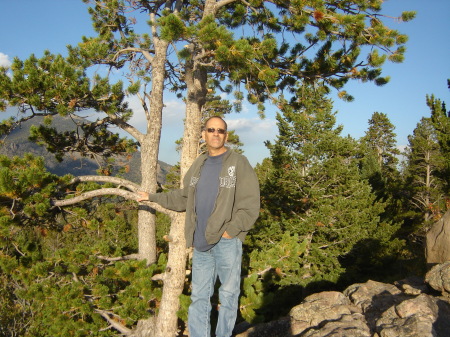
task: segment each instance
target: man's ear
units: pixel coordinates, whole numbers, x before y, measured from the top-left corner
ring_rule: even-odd
[[[201,133],[202,136],[202,140],[205,141],[206,141],[205,137],[205,133],[204,129]]]

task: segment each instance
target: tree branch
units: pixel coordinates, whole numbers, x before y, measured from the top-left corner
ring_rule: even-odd
[[[153,61],[153,57],[148,51],[141,48],[134,48],[128,47],[130,48],[125,48],[120,50],[114,55],[113,60],[115,60],[122,54],[124,54],[130,52],[134,52],[141,53],[145,58],[145,59],[151,63]]]
[[[156,281],[164,281],[166,277],[166,273],[162,273],[160,274],[156,274],[151,277],[151,280]]]
[[[86,192],[72,198],[63,200],[52,200],[52,205],[58,207],[72,205],[82,201],[101,196],[110,195],[115,195],[120,196],[126,199],[133,200],[137,200],[138,195],[122,189],[116,188],[102,188],[92,191]]]
[[[133,330],[129,329],[117,321],[112,319],[110,316],[112,313],[102,310],[98,309],[95,309],[95,312],[99,314],[104,318],[106,319],[106,320],[110,325],[112,327],[117,330],[121,333],[125,335],[130,335],[132,331]]]
[[[127,260],[135,260],[139,259],[139,254],[128,254],[130,255],[115,257],[110,257],[99,255],[97,255],[97,258],[110,262],[113,262]]]
[[[73,205],[82,201],[90,199],[101,196],[114,195],[122,197],[128,200],[132,200],[137,201],[141,196],[136,193],[130,192],[123,189],[117,188],[102,188],[95,190],[86,192],[72,198],[61,200],[56,200],[54,199],[50,201],[54,207],[61,207],[66,206]],[[145,201],[139,203],[142,204],[147,205],[159,212],[167,214],[171,219],[176,212],[167,209],[154,202]]]
[[[70,183],[87,182],[95,182],[112,183],[126,188],[133,192],[137,192],[137,191],[141,190],[141,186],[130,181],[122,178],[107,176],[102,176],[91,175],[87,176],[81,176],[73,178]]]
[[[20,255],[25,256],[25,255],[18,247],[13,241],[12,244],[16,250]]]
[[[217,10],[224,6],[226,6],[226,5],[237,1],[235,0],[221,0],[216,3],[215,8]]]
[[[142,133],[138,131],[138,129],[134,127],[126,122],[125,122],[119,118],[115,117],[110,117],[111,122],[113,123],[129,134],[137,140],[137,141],[142,142]]]

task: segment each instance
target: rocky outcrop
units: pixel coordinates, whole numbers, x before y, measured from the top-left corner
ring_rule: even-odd
[[[425,282],[430,285],[433,289],[437,290],[445,296],[449,297],[450,291],[450,261],[435,266],[426,274],[425,278]],[[450,337],[450,331],[449,334]]]
[[[431,265],[444,262],[450,260],[450,210],[445,213],[443,217],[436,222],[426,234],[426,259],[428,264]]]
[[[450,261],[433,267],[427,274],[425,280],[417,278],[412,278],[389,284],[373,281],[352,285],[342,292],[322,292],[308,296],[303,302],[291,310],[289,316],[278,321],[254,326],[239,334],[235,337],[380,337],[450,337]]]

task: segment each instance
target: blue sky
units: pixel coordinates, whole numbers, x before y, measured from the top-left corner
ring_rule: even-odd
[[[382,73],[391,77],[391,81],[383,87],[378,87],[370,83],[350,82],[345,89],[356,98],[350,104],[333,97],[334,107],[337,112],[337,123],[344,126],[343,136],[349,134],[356,139],[363,136],[368,127],[368,121],[374,112],[385,113],[395,127],[398,147],[407,146],[407,136],[411,134],[422,117],[429,117],[430,112],[425,102],[426,94],[433,94],[447,103],[450,109],[450,92],[446,82],[450,75],[450,21],[447,17],[450,13],[450,0],[386,0],[382,13],[395,17],[399,16],[402,11],[417,10],[417,18],[411,22],[403,23],[393,20],[387,25],[409,36],[405,61],[400,64],[386,63]],[[0,65],[6,65],[16,56],[25,60],[32,52],[38,57],[42,56],[44,50],[48,49],[53,53],[66,53],[66,44],[75,44],[80,41],[82,35],[92,36],[91,22],[85,6],[81,0],[0,0],[3,15],[0,21]],[[263,141],[275,139],[277,132],[275,121],[276,108],[268,107],[266,113],[266,119],[260,120],[251,106],[245,105],[242,112],[226,117],[230,128],[236,130],[244,144],[244,153],[254,165],[269,155]],[[174,141],[182,136],[183,103],[168,95],[165,100],[166,107],[163,119],[164,124],[161,143],[160,160],[174,165],[179,159],[179,155],[175,150]],[[138,126],[142,123],[141,115],[137,114],[132,123]],[[130,101],[131,107],[136,103]]]

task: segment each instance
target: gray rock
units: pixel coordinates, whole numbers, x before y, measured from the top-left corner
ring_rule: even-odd
[[[402,302],[397,305],[393,306],[384,312],[381,317],[376,323],[376,329],[380,337],[396,337],[400,336],[405,337],[415,337],[438,336],[434,328],[434,324],[437,320],[439,310],[435,299],[425,294],[418,295],[420,296]]]
[[[428,264],[432,265],[438,263],[442,263],[450,260],[450,210],[448,210],[441,219],[436,222],[426,234],[426,259]]]
[[[319,329],[328,322],[336,322],[342,319],[349,320],[353,320],[353,318],[349,318],[355,313],[359,314],[359,317],[363,317],[361,314],[361,309],[356,306],[352,305],[351,301],[340,292],[323,292],[308,296],[301,304],[295,307],[290,311],[291,333],[293,335],[299,334],[309,329]]]
[[[412,295],[417,296],[421,294],[421,293],[425,293],[429,291],[429,286],[425,283],[424,279],[416,276],[414,276],[398,281],[394,282],[394,285],[400,289],[403,292],[408,295]]]
[[[448,295],[450,292],[450,261],[445,262],[445,263],[437,265],[431,268],[431,270],[427,273],[425,277],[425,281],[434,289],[441,292],[444,295]]]
[[[354,304],[362,309],[368,324],[371,329],[374,329],[376,325],[376,321],[381,315],[385,311],[389,308],[408,298],[400,289],[393,285],[369,280],[368,282],[361,284],[355,284],[350,286],[343,292],[352,302]]]

